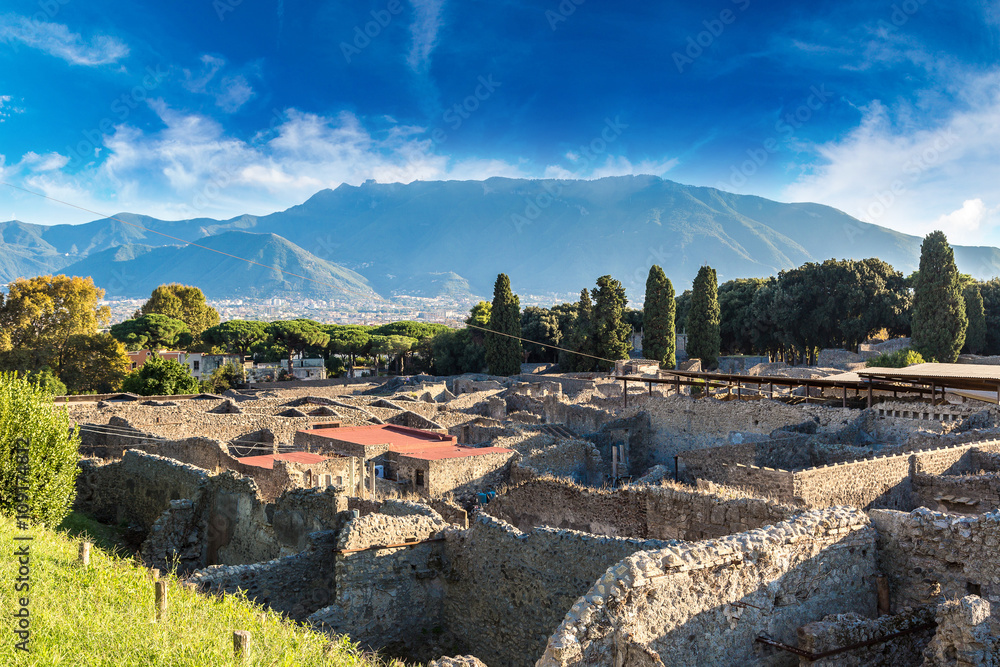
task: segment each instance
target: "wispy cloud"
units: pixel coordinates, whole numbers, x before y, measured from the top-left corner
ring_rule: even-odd
[[[432,53],[437,43],[438,32],[442,24],[442,12],[445,0],[411,0],[414,16],[410,29],[412,41],[411,47],[407,58],[407,62],[411,69],[418,73],[422,73],[428,70]]]
[[[191,92],[209,95],[214,98],[216,106],[226,113],[234,113],[255,96],[255,91],[244,74],[232,74],[217,76],[227,65],[226,60],[206,53],[200,59],[201,69],[197,71],[184,68],[184,87]]]
[[[919,107],[902,101],[891,105],[876,101],[862,107],[862,119],[847,135],[827,143],[805,147],[816,155],[815,162],[783,192],[785,198],[798,201],[816,201],[835,206],[863,220],[919,235],[941,227],[953,242],[982,244],[998,242],[996,208],[1000,201],[1000,170],[995,159],[1000,147],[1000,70],[976,73],[951,72],[958,101],[945,104],[930,96],[917,96]]]
[[[94,35],[88,42],[80,34],[71,32],[66,25],[38,20],[13,14],[0,15],[0,39],[7,42],[16,42],[38,49],[76,65],[95,66],[114,63],[126,57],[129,53],[128,46],[114,37],[106,35]]]
[[[23,113],[24,109],[13,105],[13,98],[9,95],[0,95],[0,123],[5,122],[11,115]]]

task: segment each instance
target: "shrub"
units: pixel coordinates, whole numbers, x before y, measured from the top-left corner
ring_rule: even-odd
[[[158,357],[154,357],[126,377],[122,384],[123,391],[146,396],[188,394],[199,392],[199,385],[197,381],[190,373],[187,367],[174,360],[169,360]]]
[[[215,393],[221,393],[245,381],[244,371],[242,367],[238,367],[231,363],[226,364],[214,370],[211,376],[207,381],[203,382],[203,389]]]
[[[31,521],[56,526],[68,514],[75,491],[79,441],[78,429],[72,427],[65,409],[56,409],[52,402],[53,394],[38,383],[14,373],[0,373],[0,512],[10,516],[27,516]]]
[[[29,372],[25,375],[30,381],[36,384],[47,393],[57,396],[63,396],[69,393],[66,385],[55,374],[50,367],[46,366],[38,370]]]
[[[883,353],[867,362],[867,367],[902,368],[917,364],[926,363],[921,354],[910,348],[904,348],[891,353]]]

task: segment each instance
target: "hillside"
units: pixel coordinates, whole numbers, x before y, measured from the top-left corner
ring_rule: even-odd
[[[307,268],[310,264],[344,282],[344,289],[373,289],[383,296],[490,295],[497,273],[507,272],[517,293],[564,298],[592,285],[597,276],[608,273],[621,280],[634,300],[642,293],[649,265],[661,264],[678,289],[688,286],[702,263],[716,267],[720,280],[771,275],[811,260],[879,256],[906,274],[917,268],[921,238],[859,221],[836,209],[813,203],[787,203],[680,184],[649,175],[566,181],[493,178],[487,180],[349,185],[319,192],[300,205],[265,216],[242,216],[227,220],[196,219],[170,222],[123,213],[122,218],[185,240],[212,239],[220,248],[235,241],[225,235],[239,231],[274,235],[291,243],[283,250],[273,247],[274,258]],[[99,283],[114,279],[109,267],[125,271],[130,286],[136,281],[164,282],[168,278],[144,269],[150,262],[170,271],[170,279],[200,285],[209,294],[250,293],[261,295],[297,287],[295,281],[283,280],[264,270],[241,273],[226,259],[208,261],[194,250],[166,249],[178,242],[107,218],[82,225],[47,227],[16,222],[0,223],[4,254],[0,264],[0,281],[50,271],[94,272]],[[1000,274],[1000,249],[955,246],[959,269],[981,279]],[[125,266],[107,252],[125,245],[145,246],[148,257]]]
[[[199,240],[198,244],[233,255],[226,257],[199,246],[167,246],[125,245],[100,251],[62,269],[67,274],[92,276],[96,284],[104,288],[109,296],[143,297],[162,283],[177,282],[199,285],[210,299],[237,296],[262,298],[278,294],[303,293],[326,299],[379,299],[365,278],[347,269],[319,258],[277,235],[231,231]],[[259,264],[251,264],[236,258],[248,259]],[[281,271],[265,267],[277,266]]]

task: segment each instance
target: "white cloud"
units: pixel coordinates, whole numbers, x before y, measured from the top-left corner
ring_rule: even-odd
[[[244,74],[238,74],[215,76],[228,66],[224,59],[206,54],[200,58],[202,66],[200,71],[194,72],[188,69],[183,70],[185,80],[183,84],[186,89],[195,93],[206,94],[214,98],[216,106],[227,113],[233,113],[237,111],[247,102],[255,96],[255,92]]]
[[[608,155],[601,161],[592,165],[588,160],[573,152],[569,152],[565,155],[577,169],[571,170],[561,165],[548,165],[543,172],[543,178],[562,179],[596,179],[612,176],[635,175],[650,175],[661,176],[679,164],[679,158],[666,159],[662,161],[644,160],[634,163],[625,156]]]
[[[94,66],[115,63],[129,54],[129,48],[125,44],[113,37],[106,35],[94,35],[88,43],[80,34],[70,32],[65,25],[12,14],[0,15],[0,40],[8,42],[19,42],[29,47],[38,49],[76,65]]]
[[[0,123],[5,122],[7,118],[14,114],[19,114],[24,112],[24,109],[12,105],[12,96],[8,95],[0,95]]]
[[[876,101],[862,108],[862,120],[850,133],[834,141],[806,148],[814,151],[818,160],[782,193],[783,198],[795,201],[814,201],[834,206],[863,220],[918,235],[943,227],[951,242],[984,244],[1000,242],[1000,236],[987,206],[1000,202],[1000,164],[995,160],[1000,148],[1000,71],[976,74],[952,73],[959,100],[946,103],[943,114],[932,101],[920,100],[925,106],[915,108],[903,102],[890,107]]]
[[[416,73],[426,72],[429,67],[431,54],[437,43],[438,32],[442,23],[442,13],[444,0],[411,0],[414,14],[414,19],[410,29],[412,40],[411,48],[407,57],[407,63]]]

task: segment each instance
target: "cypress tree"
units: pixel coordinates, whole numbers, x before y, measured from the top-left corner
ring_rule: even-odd
[[[645,300],[643,310],[643,357],[658,360],[663,368],[672,369],[676,366],[675,352],[676,344],[675,321],[675,294],[672,284],[660,266],[654,265],[650,268],[646,284]]]
[[[624,313],[627,302],[624,289],[620,282],[607,275],[596,280],[598,287],[593,290],[594,304],[594,339],[595,355],[610,360],[627,359],[631,346],[629,342],[631,328],[624,318]],[[612,367],[611,361],[599,361],[598,366],[606,371]]]
[[[976,283],[967,286],[963,293],[968,321],[965,342],[965,351],[972,354],[981,354],[985,348],[986,342],[986,324],[984,304],[980,289]]]
[[[485,333],[486,359],[490,374],[506,376],[518,374],[523,360],[521,341],[511,336],[521,336],[519,297],[511,292],[509,277],[505,274],[499,274],[495,286],[489,322],[489,328],[492,333]]]
[[[582,356],[594,354],[593,345],[593,307],[588,289],[582,289],[580,296],[580,300],[575,306],[575,316],[568,331],[564,347],[583,354],[574,354],[567,352],[560,352],[559,361],[560,367],[567,372],[584,372],[593,370],[596,362],[592,356]]]
[[[934,231],[926,236],[922,244],[920,262],[914,290],[912,325],[912,347],[926,359],[946,363],[954,362],[964,344],[968,322],[964,300],[961,291],[958,272],[954,260],[954,253],[942,231]]]
[[[686,330],[688,335],[687,350],[689,357],[701,359],[703,368],[708,369],[716,367],[721,345],[720,322],[720,310],[717,293],[717,280],[715,270],[708,266],[701,266],[693,284],[690,309],[687,320]]]

